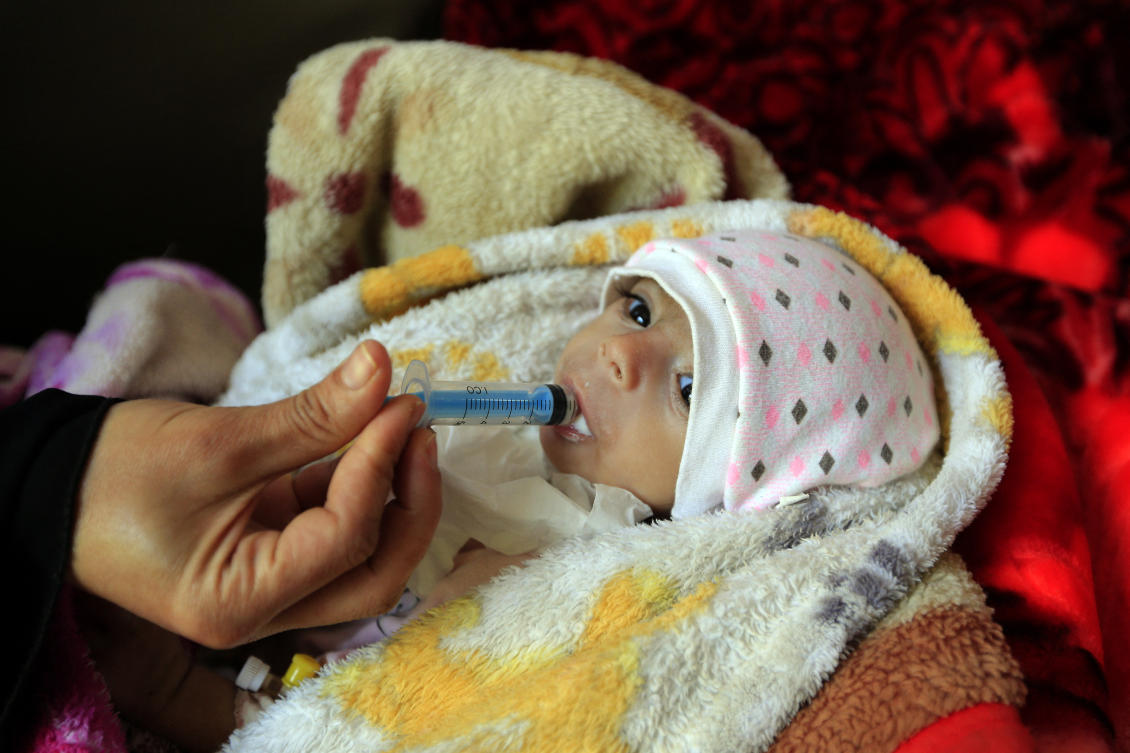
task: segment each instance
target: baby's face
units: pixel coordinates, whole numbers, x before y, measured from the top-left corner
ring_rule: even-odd
[[[570,339],[558,363],[555,381],[573,390],[585,420],[574,425],[541,427],[540,441],[550,461],[559,471],[577,474],[593,482],[627,489],[659,513],[671,510],[688,421],[693,369],[693,348],[689,321],[682,307],[651,279],[640,279],[632,284],[593,321]]]

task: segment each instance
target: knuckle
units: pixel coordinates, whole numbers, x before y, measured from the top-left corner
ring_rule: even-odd
[[[207,458],[207,468],[212,478],[229,479],[238,477],[250,461],[253,450],[240,441],[243,434],[239,414],[233,410],[221,409],[225,412],[213,414],[215,421],[204,431],[191,435],[182,453],[187,465]]]
[[[376,595],[374,602],[373,614],[385,614],[393,610],[399,602],[403,594],[405,584],[401,584],[399,588],[390,588]]]
[[[188,604],[199,604],[197,600],[189,600],[184,603],[179,603],[171,610],[175,615],[175,622],[178,626],[178,633],[203,646],[218,650],[233,648],[245,642],[251,636],[253,628],[245,616],[236,611],[222,608],[210,609],[190,608]]]
[[[233,622],[217,621],[208,621],[198,625],[197,629],[199,636],[195,640],[202,645],[219,650],[232,648],[243,644],[251,636],[252,631],[239,624]]]
[[[334,412],[317,389],[308,389],[296,395],[293,399],[291,409],[285,413],[289,424],[288,428],[303,438],[317,442],[323,441],[333,435],[335,425]]]
[[[340,538],[339,551],[346,567],[351,568],[364,565],[371,567],[371,562],[380,542],[380,512],[367,512],[363,516],[359,516],[348,522],[342,521],[338,525],[348,526],[348,530],[342,531]]]
[[[346,452],[353,452],[358,455],[356,469],[360,469],[359,473],[367,480],[367,486],[372,492],[375,498],[363,500],[366,512],[365,521],[368,525],[364,530],[375,539],[371,543],[375,549],[380,524],[389,492],[393,490],[396,477],[395,467],[396,457],[391,448],[380,445],[374,447],[356,445]]]
[[[376,549],[379,539],[379,534],[374,531],[367,530],[356,533],[347,544],[345,554],[349,566],[353,567],[368,560]]]

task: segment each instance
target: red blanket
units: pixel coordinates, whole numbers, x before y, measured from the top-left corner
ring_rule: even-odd
[[[492,46],[566,50],[609,58],[683,93],[762,138],[794,185],[794,198],[839,208],[877,225],[928,261],[979,308],[1005,363],[1017,410],[1017,443],[1001,490],[958,546],[985,588],[1029,681],[1029,700],[1024,717],[1040,750],[1130,750],[1130,592],[1130,516],[1130,348],[1130,4],[1113,0],[903,3],[896,0],[755,0],[540,0],[449,0],[444,24],[448,38]]]

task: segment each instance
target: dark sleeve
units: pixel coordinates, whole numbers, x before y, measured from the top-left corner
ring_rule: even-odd
[[[8,740],[34,709],[28,696],[31,676],[60,590],[68,571],[76,494],[91,450],[107,410],[117,401],[106,398],[74,395],[50,389],[0,412],[0,503],[3,568],[1,572],[5,591],[5,647],[10,667],[0,675],[0,692],[3,704],[0,720],[1,740]]]

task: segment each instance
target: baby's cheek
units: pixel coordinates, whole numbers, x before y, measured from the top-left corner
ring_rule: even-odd
[[[559,442],[551,426],[542,426],[539,430],[539,439],[543,452],[548,459],[558,471],[562,470],[560,463],[558,448]]]
[[[622,477],[618,485],[631,491],[644,502],[658,512],[667,512],[673,506],[678,475],[678,457],[671,458],[667,452],[653,444],[651,448],[641,445],[637,450],[636,456],[629,461],[621,462],[617,468]]]

